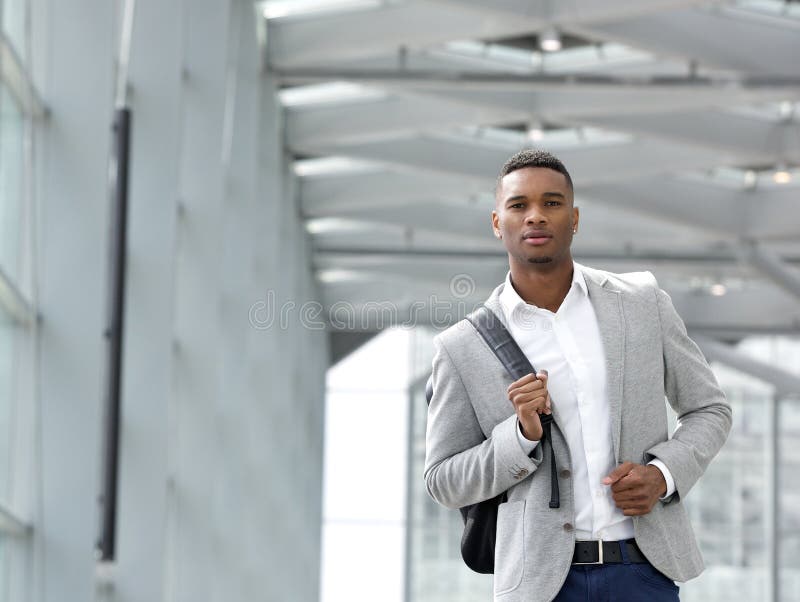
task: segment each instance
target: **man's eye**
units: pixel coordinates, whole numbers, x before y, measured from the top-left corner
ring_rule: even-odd
[[[518,208],[523,207],[523,203],[514,203],[516,204],[512,204],[509,208]]]
[[[545,202],[545,206],[558,206],[561,204],[560,201],[551,200]]]

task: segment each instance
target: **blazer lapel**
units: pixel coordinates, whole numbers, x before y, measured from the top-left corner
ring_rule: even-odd
[[[611,423],[615,460],[619,461],[619,450],[621,419],[621,411],[623,400],[623,383],[625,348],[625,331],[621,295],[619,290],[614,289],[602,273],[584,268],[589,297],[595,311],[605,355],[607,380],[607,391],[610,405]]]

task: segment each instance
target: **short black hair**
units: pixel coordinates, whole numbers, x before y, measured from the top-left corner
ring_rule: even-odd
[[[502,167],[497,180],[497,191],[499,189],[502,178],[510,173],[523,168],[547,168],[558,172],[564,175],[567,181],[569,188],[574,191],[573,183],[570,175],[563,163],[554,155],[544,150],[538,149],[523,149],[508,159]]]

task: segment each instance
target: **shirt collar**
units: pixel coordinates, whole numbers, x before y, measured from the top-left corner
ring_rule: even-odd
[[[511,316],[513,311],[519,307],[528,305],[531,307],[536,307],[535,305],[527,304],[519,295],[512,285],[509,271],[506,276],[504,287],[500,293],[499,300],[507,316]],[[581,264],[573,261],[573,268],[572,287],[577,287],[584,295],[588,295],[588,290]]]

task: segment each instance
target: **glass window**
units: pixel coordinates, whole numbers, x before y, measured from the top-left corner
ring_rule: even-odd
[[[407,512],[407,541],[409,546],[407,571],[408,599],[414,602],[481,602],[492,599],[492,577],[471,572],[464,564],[461,557],[460,546],[463,525],[460,513],[438,505],[427,494],[422,476],[424,470],[427,405],[424,389],[431,366],[433,346],[432,340],[436,332],[423,328],[414,328],[413,333],[413,345],[412,372],[416,381],[409,391],[410,411],[411,446],[409,458],[410,465],[409,492]]]
[[[33,398],[33,330],[22,323],[17,323],[4,307],[0,306],[0,504],[12,522],[23,522],[22,516],[28,517],[32,515],[24,480],[31,478],[31,467],[23,457],[32,453],[33,433],[29,403]],[[25,297],[32,289],[33,268],[30,250],[32,221],[30,217],[32,200],[26,183],[31,181],[32,165],[27,154],[31,122],[4,81],[0,81],[0,269],[4,278]],[[0,531],[0,602],[28,600],[30,538],[24,533],[10,533]],[[25,63],[27,34],[26,23],[27,0],[3,0],[0,6],[4,37],[14,53]]]
[[[6,539],[4,535],[0,532],[0,602],[8,600],[8,590],[7,567],[6,557],[5,553]]]
[[[3,84],[0,88],[0,268],[11,280],[17,280],[19,275],[19,255],[21,215],[23,188],[24,150],[23,146],[24,126],[24,119],[18,104]]]
[[[711,602],[737,599],[770,600],[771,549],[774,542],[770,539],[771,471],[773,436],[778,438],[780,453],[777,474],[779,513],[777,528],[780,590],[774,600],[794,600],[800,584],[800,563],[796,554],[800,547],[799,513],[800,488],[792,477],[800,466],[800,456],[797,452],[800,435],[800,405],[797,400],[777,399],[777,433],[772,432],[771,417],[774,392],[772,387],[748,375],[717,364],[714,370],[733,408],[733,427],[727,443],[685,501],[706,563],[706,571],[698,578],[682,586],[681,600]],[[795,374],[800,363],[800,342],[786,337],[753,337],[740,342],[738,352]]]
[[[24,60],[26,56],[26,51],[25,38],[27,0],[3,0],[2,5],[2,14],[3,28],[5,33],[11,42],[17,54]]]
[[[0,309],[0,502],[8,503],[10,498],[11,470],[11,455],[13,430],[11,425],[13,421],[13,387],[14,377],[13,370],[14,326],[4,312]]]

